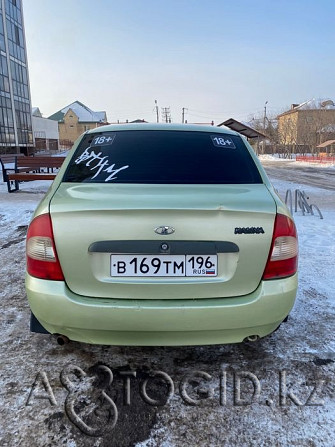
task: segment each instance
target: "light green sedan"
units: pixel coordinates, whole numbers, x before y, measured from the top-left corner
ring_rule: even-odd
[[[186,125],[129,124],[103,126],[87,132],[76,142],[50,189],[37,208],[27,234],[27,260],[26,289],[31,311],[31,331],[57,334],[59,343],[74,340],[89,343],[117,345],[192,345],[234,343],[256,340],[273,332],[287,316],[294,304],[297,288],[297,236],[294,223],[286,207],[275,192],[251,147],[240,135],[225,128]]]

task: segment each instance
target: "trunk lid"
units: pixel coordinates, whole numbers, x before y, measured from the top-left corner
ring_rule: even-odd
[[[67,285],[72,292],[86,297],[137,299],[185,299],[242,296],[253,292],[260,282],[267,260],[271,244],[276,208],[274,199],[264,184],[240,185],[184,185],[104,184],[100,183],[84,184],[62,183],[49,204],[56,247]],[[196,246],[194,254],[204,254],[220,246],[218,256],[217,277],[111,277],[111,254],[116,246],[118,255],[125,246],[124,253],[145,253],[147,247],[151,254],[164,243],[182,252],[184,246]],[[158,234],[153,230],[162,226],[174,227],[175,232],[167,235]]]

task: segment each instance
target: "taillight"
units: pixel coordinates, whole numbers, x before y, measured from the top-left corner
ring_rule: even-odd
[[[277,213],[274,227],[274,231],[272,241],[270,252],[263,276],[263,280],[276,279],[291,276],[296,273],[298,261],[298,244],[296,228],[294,222],[287,216]]]
[[[63,281],[64,277],[62,271],[57,255],[54,241],[51,218],[49,214],[44,214],[35,218],[31,223],[28,229],[26,246],[27,262],[27,272],[32,276],[43,279],[52,280]]]

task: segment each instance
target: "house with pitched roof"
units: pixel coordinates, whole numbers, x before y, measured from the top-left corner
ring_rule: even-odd
[[[50,116],[49,119],[59,122],[58,123],[60,143],[66,141],[72,144],[84,132],[90,129],[96,128],[96,127],[107,124],[107,116],[105,111],[94,111],[79,101],[75,101]]]

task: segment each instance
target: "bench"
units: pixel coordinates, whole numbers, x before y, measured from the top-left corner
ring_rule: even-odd
[[[20,157],[16,159],[15,164],[14,172],[10,173],[7,173],[7,182],[8,192],[18,191],[19,187],[19,182],[22,181],[45,180],[54,180],[57,174],[53,169],[59,169],[62,165],[66,157],[37,156],[35,157]]]
[[[10,170],[14,171],[14,167],[8,167],[8,165],[15,165],[16,159],[18,157],[24,157],[24,154],[0,154],[0,161],[2,168],[2,170],[3,182],[7,182],[7,171]]]

